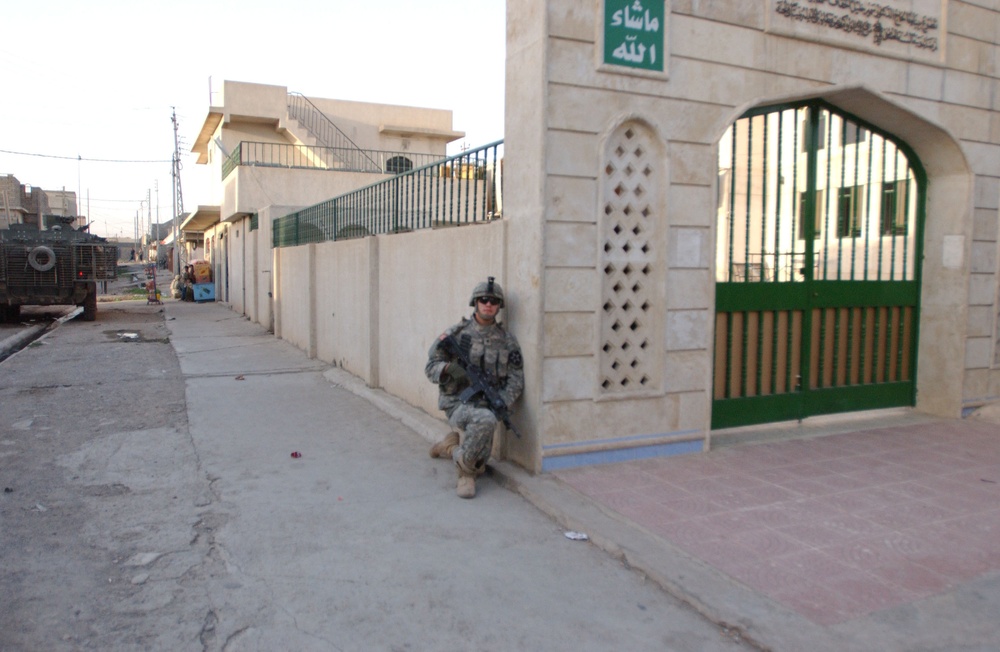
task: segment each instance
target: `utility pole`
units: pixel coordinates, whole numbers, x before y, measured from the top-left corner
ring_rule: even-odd
[[[9,228],[11,223],[10,210],[8,200],[7,190],[3,188],[2,192],[3,202],[5,214],[5,228]]]
[[[181,166],[179,152],[178,123],[175,110],[173,110],[171,120],[173,124],[175,149],[173,156],[172,168],[173,188],[173,219],[174,247],[175,275],[180,273],[182,261],[179,230],[180,218],[183,211],[183,199],[181,187],[180,170]]]
[[[82,192],[81,173],[80,168],[81,170],[81,164],[82,158],[78,153],[78,189],[77,193],[78,201],[82,201]],[[64,192],[65,195],[65,188],[63,188]]]
[[[166,252],[164,247],[162,247],[162,238],[160,227],[159,204],[158,183],[158,179],[154,179],[154,192],[157,208],[155,220],[156,228],[157,252],[157,266],[163,265],[164,269],[167,267],[165,258]]]
[[[140,251],[143,255],[143,260],[145,260],[145,252],[144,248],[148,245],[148,240],[145,231],[145,213],[143,209],[145,200],[140,200],[140,206],[137,217],[139,237],[140,241]]]
[[[152,242],[153,237],[152,232],[152,221],[151,198],[151,190],[147,188],[147,216],[148,236],[151,248]],[[147,262],[149,258],[149,253],[147,250]]]

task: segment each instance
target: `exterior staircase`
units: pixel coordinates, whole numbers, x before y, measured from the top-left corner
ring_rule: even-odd
[[[313,142],[304,144],[316,147],[316,158],[321,159],[325,167],[344,170],[379,173],[384,172],[379,164],[360,148],[305,96],[299,93],[288,93],[288,118],[298,123]]]

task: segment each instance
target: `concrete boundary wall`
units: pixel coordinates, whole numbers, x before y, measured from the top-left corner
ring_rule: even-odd
[[[361,378],[368,386],[382,389],[436,416],[444,417],[437,407],[437,388],[425,378],[423,371],[430,345],[443,330],[472,312],[468,305],[473,285],[491,275],[504,284],[505,222],[497,222],[273,249],[275,278],[274,333],[314,357],[337,366]]]
[[[228,300],[235,310],[243,314],[247,314],[247,298],[245,280],[247,275],[246,269],[252,257],[248,255],[248,248],[252,245],[249,241],[248,221],[241,221],[229,228],[226,238],[229,248],[227,257],[229,292]]]
[[[336,365],[362,378],[370,385],[378,385],[373,360],[377,359],[372,349],[376,342],[372,334],[377,296],[371,293],[372,266],[377,265],[378,242],[374,237],[323,243],[316,246],[316,263],[314,277],[311,281],[315,286],[316,320],[316,357]]]
[[[276,274],[274,307],[275,313],[275,335],[286,340],[304,351],[311,357],[315,357],[315,349],[311,346],[312,338],[315,289],[314,284],[314,260],[316,244],[308,244],[294,248],[274,248],[275,260],[274,269]]]

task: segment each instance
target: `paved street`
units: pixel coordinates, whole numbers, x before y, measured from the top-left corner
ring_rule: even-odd
[[[97,322],[69,321],[0,365],[0,484],[0,588],[9,599],[0,604],[0,650],[250,650],[578,650],[996,651],[1000,597],[1000,428],[995,409],[961,420],[937,419],[902,409],[716,434],[711,453],[627,462],[534,476],[511,464],[494,460],[475,501],[456,499],[451,464],[427,457],[428,444],[447,430],[442,422],[313,359],[219,304],[167,302],[162,307],[133,301],[102,305]],[[588,534],[587,542],[568,539],[569,530]]]
[[[360,395],[351,378],[321,364],[220,305],[167,302],[162,306],[133,302],[101,304],[97,322],[70,321],[0,365],[0,454],[4,492],[0,498],[0,650],[736,650],[750,647],[596,545],[566,538],[564,526],[503,485],[499,473],[481,480],[478,498],[467,502],[454,496],[455,473],[448,463],[427,457],[427,441],[399,417]]]

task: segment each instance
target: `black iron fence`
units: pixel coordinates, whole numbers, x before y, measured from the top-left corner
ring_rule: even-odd
[[[295,246],[302,244],[481,222],[499,218],[502,212],[502,140],[448,158],[399,173],[395,176],[301,210],[273,221],[273,247]]]
[[[223,163],[222,176],[223,181],[239,166],[294,169],[320,169],[347,172],[360,172],[380,174],[397,174],[444,159],[441,155],[375,150],[363,150],[351,148],[323,147],[276,143],[244,141],[239,143],[235,149]]]

